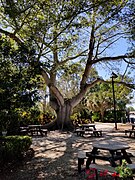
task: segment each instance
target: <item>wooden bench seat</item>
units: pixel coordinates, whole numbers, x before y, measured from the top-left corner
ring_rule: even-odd
[[[77,129],[73,132],[77,133],[78,136],[82,136],[90,134],[92,136],[97,137],[101,137],[102,135],[102,130],[89,130],[85,129],[87,130]]]
[[[43,134],[43,135],[47,136],[48,130],[46,129],[41,129],[41,131]]]
[[[93,136],[97,137],[101,137],[102,135],[102,130],[93,130]]]
[[[20,130],[20,135],[28,135],[28,132],[25,128],[24,130]]]
[[[90,164],[89,168],[94,168],[98,170],[109,170],[107,171],[113,173],[116,172],[114,167],[107,165],[91,164]]]
[[[77,133],[78,136],[83,136],[85,132],[86,131],[81,129],[77,129],[73,132]]]
[[[78,154],[78,172],[80,173],[82,170],[81,166],[84,164],[84,160],[86,159],[86,152],[83,151],[79,151]]]
[[[127,130],[125,130],[125,134],[126,136],[129,132],[129,137],[131,137],[133,133],[135,138],[135,130],[129,129]]]
[[[126,165],[134,172],[135,172],[135,164],[133,164],[135,163],[131,164]]]
[[[29,135],[34,136],[34,135],[38,135],[38,130],[36,129],[29,129],[28,131]]]
[[[22,135],[28,135],[28,127],[20,127],[19,130],[19,134]]]

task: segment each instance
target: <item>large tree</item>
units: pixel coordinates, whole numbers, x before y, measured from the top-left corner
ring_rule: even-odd
[[[38,0],[32,1],[28,0],[28,1],[19,0],[18,2],[5,0],[1,2],[1,12],[0,17],[1,21],[0,32],[8,36],[17,42],[19,46],[26,47],[30,50],[34,49],[36,54],[34,60],[29,57],[28,64],[41,72],[45,82],[49,89],[50,95],[50,101],[51,105],[57,114],[57,118],[53,125],[57,125],[57,127],[61,129],[65,128],[69,129],[72,125],[70,120],[70,116],[74,107],[81,101],[88,90],[99,82],[104,81],[103,79],[99,78],[96,79],[90,78],[90,72],[96,64],[112,62],[116,63],[123,60],[133,58],[135,54],[128,53],[115,56],[109,56],[107,53],[107,49],[109,48],[124,35],[123,27],[119,18],[119,14],[126,5],[127,1],[121,0],[112,1],[98,0],[87,1],[75,0],[59,1],[55,0],[49,1],[44,1]],[[63,66],[65,72],[65,67],[73,67],[77,63],[82,64],[84,68],[81,75],[78,79],[79,81],[79,89],[73,97],[66,98],[64,93],[59,88],[57,81],[59,81],[59,76],[63,71]],[[30,47],[28,42],[31,42],[32,47]],[[66,69],[70,71],[70,68]]]

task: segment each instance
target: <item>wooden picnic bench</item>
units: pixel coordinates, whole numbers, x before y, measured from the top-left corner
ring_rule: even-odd
[[[90,135],[95,137],[99,137],[102,136],[102,130],[98,130],[96,129],[95,124],[84,124],[80,125],[80,126],[76,128],[74,132],[77,133],[78,136],[82,136],[83,137],[85,135]]]
[[[86,164],[86,168],[89,168],[89,166],[91,163],[91,162],[95,163],[95,160],[98,159],[102,160],[109,161],[112,167],[116,167],[116,162],[118,159],[121,165],[122,163],[122,159],[124,159],[128,162],[127,163],[131,164],[132,162],[130,158],[131,156],[125,151],[130,148],[127,144],[120,142],[119,142],[112,140],[105,140],[103,141],[99,141],[95,142],[92,144],[93,148],[91,152],[92,153],[87,153],[88,158]],[[102,152],[100,151],[108,151],[109,153],[108,155],[100,153]]]
[[[47,136],[47,134],[48,130],[44,128],[44,125],[28,125],[29,130],[28,130],[30,134],[30,135],[34,136],[32,135],[38,135],[45,136],[43,135]]]
[[[126,136],[129,132],[129,137],[132,137],[132,133],[134,138],[135,136],[135,131],[134,127],[135,129],[135,124],[132,124],[132,128],[131,129],[125,130],[125,134]]]
[[[87,169],[92,168],[96,169],[96,180],[98,180],[98,176],[97,171],[100,170],[98,171],[108,170],[109,173],[113,173],[116,172],[115,169],[116,168],[108,165],[101,165],[93,163],[91,163],[88,168],[86,164],[86,170]],[[87,159],[91,154],[91,152],[89,152],[79,151],[78,154],[78,172],[80,173],[85,170],[85,169],[82,169],[82,165],[84,164],[85,159]],[[134,173],[135,169],[135,164],[129,164],[127,165]],[[132,156],[131,152],[130,154],[129,152],[129,156]],[[97,152],[97,156],[98,158],[98,153],[100,152]],[[99,158],[102,159],[102,158],[103,157]]]
[[[102,136],[102,130],[93,130],[93,134],[95,137],[99,137]]]
[[[102,130],[87,130],[77,129],[73,132],[77,133],[78,136],[82,136],[83,138],[84,135],[88,135],[88,134],[94,137],[101,137],[102,135]]]
[[[41,128],[41,131],[43,135],[47,136],[48,130],[43,128]]]
[[[135,130],[129,129],[127,130],[125,130],[125,134],[126,136],[129,132],[129,137],[132,137],[132,134],[134,135],[133,137],[135,137],[135,131]]]
[[[77,136],[83,136],[85,132],[86,131],[81,129],[77,129],[73,132],[77,133]]]
[[[110,173],[112,173],[116,172],[114,167],[102,165],[95,164],[91,163],[89,166],[89,168],[94,168],[95,169],[96,179],[97,180],[98,180],[98,171],[101,171],[106,170]],[[87,154],[91,152],[87,152],[79,151],[78,156],[78,172],[80,173],[85,170],[80,167],[84,164],[84,160],[87,158]]]
[[[19,130],[19,134],[22,135],[28,135],[28,127],[26,126],[22,126],[24,127],[20,127]]]
[[[47,136],[48,130],[42,125],[27,125],[29,126],[21,127],[20,126],[19,134],[22,135],[32,135],[30,136],[37,135],[45,136],[43,135]]]

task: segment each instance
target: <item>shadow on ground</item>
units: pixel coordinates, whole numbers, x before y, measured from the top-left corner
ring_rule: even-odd
[[[102,141],[100,140],[110,139],[122,142],[127,142],[127,143],[130,147],[129,152],[133,153],[134,156],[135,154],[135,149],[134,144],[135,140],[132,138],[126,138],[124,134],[124,130],[123,132],[106,132],[106,130],[103,134],[103,137],[99,138],[92,137],[86,138],[76,136],[76,134],[70,133],[62,133],[58,131],[52,131],[48,136],[48,137],[37,138],[33,138],[33,142],[31,147],[32,147],[35,153],[34,152],[34,157],[23,162],[19,164],[14,168],[10,168],[12,169],[10,171],[6,170],[0,174],[0,180],[63,180],[61,179],[70,180],[80,180],[80,176],[78,175],[77,168],[77,159],[78,151],[81,150],[87,152],[92,150],[92,143],[96,141]],[[135,162],[135,158],[133,157],[132,159],[134,163]]]

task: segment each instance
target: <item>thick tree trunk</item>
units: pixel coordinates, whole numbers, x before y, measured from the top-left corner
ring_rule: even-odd
[[[74,129],[72,128],[74,128],[70,118],[72,112],[72,108],[70,104],[71,103],[66,102],[63,104],[65,105],[58,108],[56,114],[57,112],[57,117],[56,121],[58,128],[59,129],[64,130],[68,130],[70,131]]]

